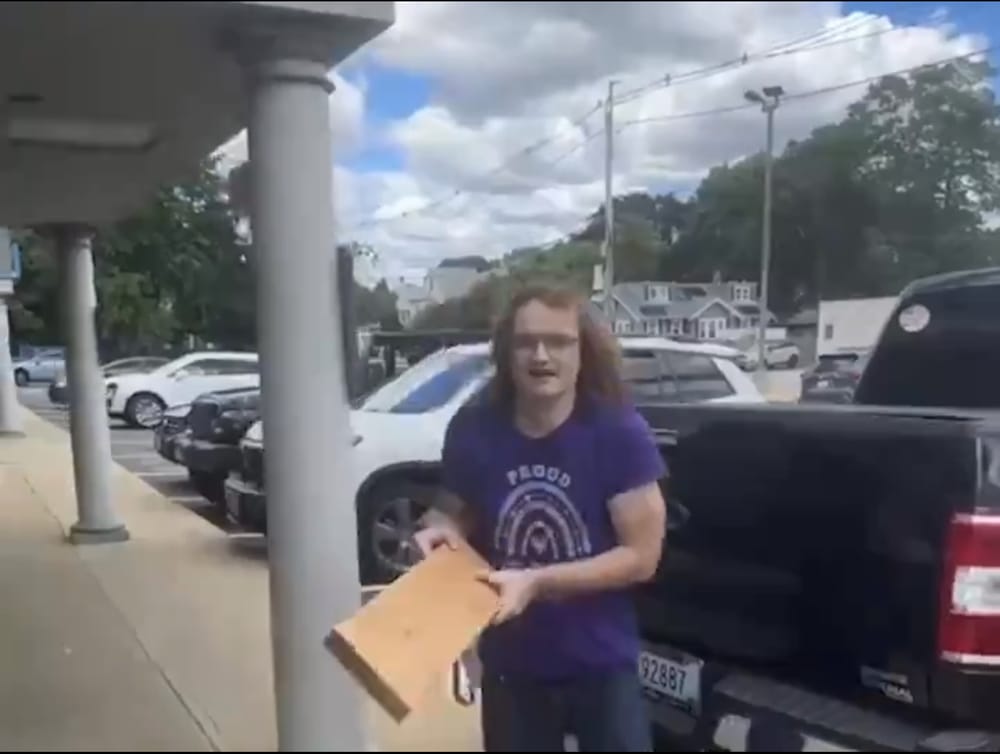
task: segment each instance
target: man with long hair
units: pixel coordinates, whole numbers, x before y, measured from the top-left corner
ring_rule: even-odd
[[[581,751],[650,751],[650,731],[637,676],[639,634],[629,588],[655,574],[665,536],[665,506],[658,482],[667,472],[647,424],[628,402],[620,375],[620,357],[614,336],[589,316],[586,299],[573,292],[538,286],[517,293],[496,326],[492,349],[496,370],[487,399],[465,406],[448,425],[443,453],[444,509],[452,516],[435,515],[416,537],[424,552],[465,538],[488,560],[493,570],[483,576],[499,593],[499,607],[492,626],[481,637],[479,649],[483,667],[482,724],[486,751],[562,751],[566,735],[574,735]]]

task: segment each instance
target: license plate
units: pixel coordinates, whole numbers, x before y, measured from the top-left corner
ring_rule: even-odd
[[[817,382],[817,387],[822,389],[827,388],[828,388],[830,384],[829,380],[821,380]]]
[[[692,714],[696,714],[700,711],[701,695],[701,679],[702,661],[691,657],[679,656],[675,659],[665,657],[661,654],[645,651],[640,654],[638,669],[640,682],[644,688],[655,696],[662,698]]]

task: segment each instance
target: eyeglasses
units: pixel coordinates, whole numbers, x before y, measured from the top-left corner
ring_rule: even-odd
[[[534,353],[540,344],[544,346],[546,351],[550,353],[566,351],[574,347],[580,342],[577,336],[558,333],[542,333],[538,334],[514,333],[512,343],[514,350],[527,353]]]

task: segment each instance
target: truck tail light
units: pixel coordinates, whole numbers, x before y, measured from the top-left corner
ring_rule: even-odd
[[[958,514],[952,518],[948,533],[940,600],[938,643],[940,658],[946,662],[961,665],[1000,665],[1000,515]]]

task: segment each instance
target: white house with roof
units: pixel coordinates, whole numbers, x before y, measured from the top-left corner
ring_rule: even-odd
[[[704,340],[734,340],[756,333],[760,317],[756,282],[738,281],[699,283],[682,283],[658,281],[643,281],[617,284],[612,289],[611,325],[616,334],[675,336],[682,336]],[[776,319],[772,312],[766,312],[769,327]]]
[[[401,279],[394,290],[397,297],[397,312],[400,323],[404,328],[409,327],[420,312],[430,306],[467,295],[475,285],[487,279],[490,275],[496,273],[490,271],[480,272],[471,267],[456,266],[434,267],[427,272],[422,283],[418,285]]]

